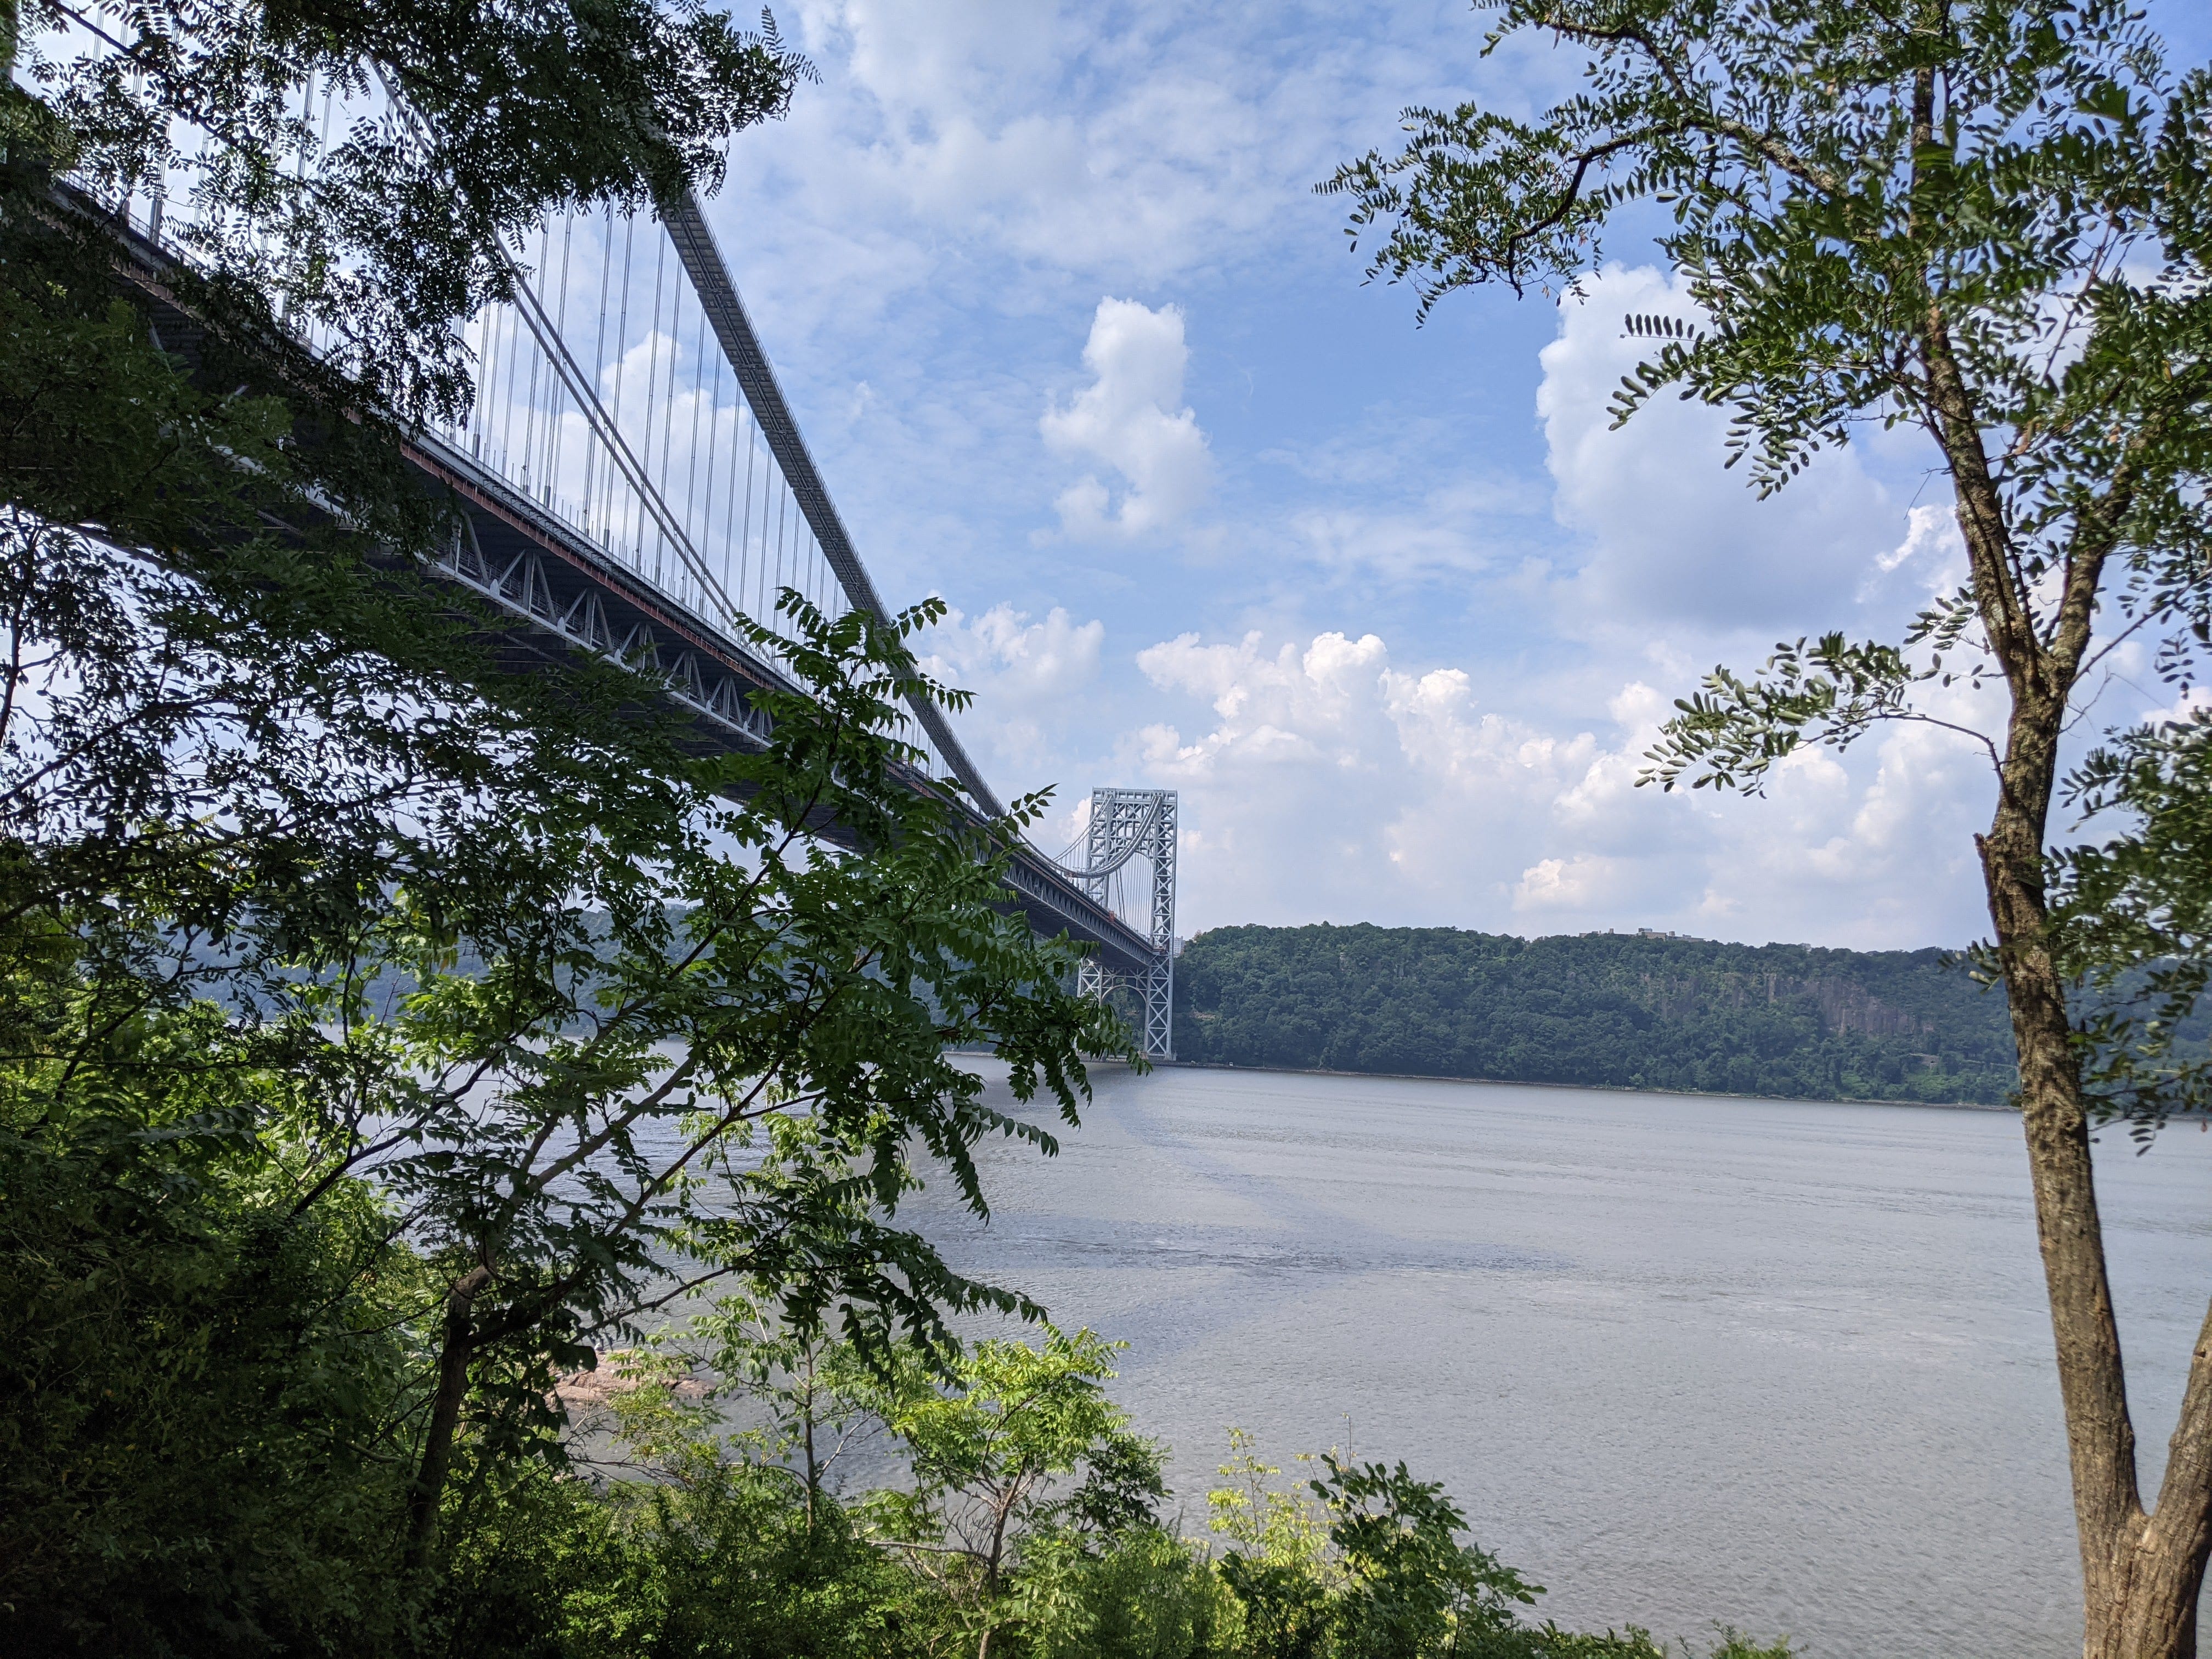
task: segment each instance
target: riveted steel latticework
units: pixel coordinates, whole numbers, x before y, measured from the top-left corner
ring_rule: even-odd
[[[1120,872],[1135,858],[1146,860],[1151,874],[1148,933],[1152,957],[1139,973],[1111,975],[1094,958],[1084,963],[1079,984],[1087,994],[1104,996],[1126,985],[1135,1000],[1143,1054],[1153,1060],[1172,1059],[1172,1003],[1178,799],[1175,791],[1106,787],[1093,791],[1079,878],[1096,902],[1121,912],[1133,926],[1148,925],[1113,902]]]

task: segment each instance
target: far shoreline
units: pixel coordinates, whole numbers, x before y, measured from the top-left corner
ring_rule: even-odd
[[[1324,1068],[1279,1066],[1170,1059],[1151,1062],[1156,1067],[1267,1074],[1480,1085],[1610,1092],[1709,1099],[1763,1101],[1782,1103],[1843,1104],[1970,1111],[2018,1115],[2012,1104],[1970,1102],[1784,1096],[1728,1091],[1696,1091],[1596,1083],[1576,1083],[1425,1073],[1357,1072]]]

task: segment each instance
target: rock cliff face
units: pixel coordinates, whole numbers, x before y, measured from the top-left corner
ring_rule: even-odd
[[[1850,978],[1832,975],[1808,977],[1785,974],[1723,972],[1680,978],[1638,974],[1644,1005],[1669,1021],[1692,1019],[1720,1009],[1740,1011],[1754,1006],[1781,1007],[1803,1001],[1817,1009],[1822,1030],[1838,1036],[1854,1033],[1879,1037],[1911,1037],[1934,1033],[1935,1022],[1887,1002]]]
[[[1604,934],[1528,939],[1452,930],[1324,927],[1219,929],[1191,940],[1177,964],[1176,1043],[1180,1058],[1231,1063],[1821,1097],[2004,1103],[2016,1081],[2005,1007],[1940,951],[1859,952],[1795,945],[1746,946],[1666,936]]]

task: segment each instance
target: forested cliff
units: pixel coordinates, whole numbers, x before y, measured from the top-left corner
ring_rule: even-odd
[[[1320,926],[1217,928],[1189,941],[1176,965],[1176,1050],[1181,1060],[1248,1065],[1811,1097],[2002,1103],[2017,1078],[2004,1006],[1936,950],[1878,952],[1606,933],[1530,939],[1450,929]]]

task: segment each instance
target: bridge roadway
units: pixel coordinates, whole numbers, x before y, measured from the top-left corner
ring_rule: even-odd
[[[767,719],[748,700],[756,689],[799,690],[774,662],[678,599],[456,445],[427,431],[410,442],[409,457],[428,488],[449,491],[462,510],[458,541],[435,564],[437,574],[474,594],[495,617],[494,644],[512,666],[533,671],[561,667],[579,650],[660,675],[662,691],[692,723],[703,746],[758,750],[768,739]],[[753,405],[760,427],[852,603],[885,614],[813,465],[695,202],[688,199],[663,217],[713,326]],[[1141,976],[1158,964],[1158,951],[1045,854],[1023,840],[1012,847],[1007,904],[1045,935],[1064,933],[1097,946],[1095,962],[1111,975]],[[189,361],[198,357],[198,320],[170,301],[165,274],[176,256],[71,186],[57,191],[70,208],[109,219],[118,246],[118,275],[153,299],[161,346]],[[913,787],[943,793],[978,823],[1003,811],[934,704],[918,702],[913,711],[935,750],[967,790],[966,799],[915,769]]]

